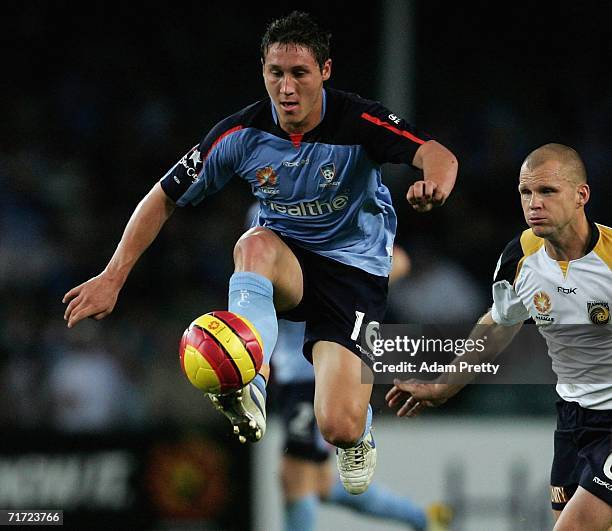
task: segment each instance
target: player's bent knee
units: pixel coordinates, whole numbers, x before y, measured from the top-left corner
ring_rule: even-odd
[[[278,248],[280,240],[271,230],[260,227],[254,227],[241,236],[234,246],[234,261],[237,268],[251,270],[250,266],[256,264],[260,267],[273,267],[278,258]]]
[[[319,429],[324,439],[329,443],[338,447],[345,448],[353,446],[359,439],[363,433],[364,427],[364,421],[360,416],[346,415],[324,415],[317,418]]]

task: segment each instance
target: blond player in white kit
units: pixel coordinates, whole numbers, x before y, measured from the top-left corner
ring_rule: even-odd
[[[496,268],[493,287],[493,307],[478,322],[471,335],[473,339],[487,335],[487,349],[477,357],[481,360],[493,358],[508,345],[526,319],[532,318],[546,341],[553,368],[558,378],[558,422],[555,434],[555,452],[551,474],[551,502],[556,521],[554,531],[604,531],[612,527],[612,324],[610,320],[610,305],[612,301],[612,229],[589,221],[583,209],[590,195],[584,164],[575,149],[559,144],[547,144],[529,153],[520,170],[519,193],[528,229],[506,246]],[[423,384],[398,381],[387,395],[389,407],[398,407],[398,416],[415,416],[423,407],[439,405],[458,392],[467,382],[450,381],[451,375],[443,383]]]

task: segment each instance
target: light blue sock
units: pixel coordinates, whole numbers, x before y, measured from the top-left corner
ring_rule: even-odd
[[[417,506],[409,499],[396,494],[385,488],[373,482],[365,492],[359,495],[348,494],[338,478],[331,490],[329,497],[323,500],[325,503],[336,504],[349,508],[354,511],[374,517],[393,520],[411,525],[417,530],[424,530],[427,525],[427,518],[424,510]]]
[[[362,442],[363,440],[367,435],[371,428],[372,424],[372,418],[373,414],[371,405],[369,403],[368,406],[368,410],[366,419],[366,423],[364,431],[358,440],[355,444],[355,446]]]
[[[298,499],[292,502],[285,504],[284,511],[284,531],[315,531],[316,510],[318,505],[318,496],[313,494]]]
[[[273,286],[270,280],[256,273],[248,272],[238,272],[231,276],[229,284],[229,310],[246,318],[254,325],[262,339],[264,354],[264,363],[268,364],[278,337],[278,324],[273,301]]]
[[[264,377],[259,372],[255,377],[252,382],[259,390],[262,394],[265,401],[267,398],[267,394],[266,385],[267,383]],[[264,406],[262,405],[260,404],[260,406]]]

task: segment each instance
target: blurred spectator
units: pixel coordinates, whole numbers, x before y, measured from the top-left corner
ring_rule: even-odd
[[[460,324],[476,319],[486,308],[486,301],[479,286],[459,264],[440,254],[432,248],[422,247],[411,247],[410,252],[412,267],[410,276],[395,283],[389,297],[389,307],[395,318],[402,323],[443,324]]]
[[[53,427],[70,432],[90,432],[129,426],[137,420],[138,406],[138,396],[120,364],[105,347],[100,335],[100,329],[92,322],[84,322],[82,329],[72,331],[70,335],[70,343],[56,358],[49,369],[48,387],[51,410],[50,416]]]

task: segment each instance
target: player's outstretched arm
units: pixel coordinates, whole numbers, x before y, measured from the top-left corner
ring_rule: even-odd
[[[455,373],[446,373],[439,378],[440,383],[417,383],[409,380],[403,381],[395,380],[394,385],[386,396],[387,405],[392,408],[398,407],[397,416],[415,416],[425,407],[435,407],[444,403],[467,385],[466,376],[460,372]],[[475,341],[481,340],[485,346],[484,350],[480,353],[475,350],[456,359],[454,363],[465,362],[472,364],[491,361],[508,346],[521,327],[523,322],[509,326],[499,324],[494,321],[490,311],[481,317],[468,338]]]
[[[436,141],[430,140],[421,145],[414,155],[413,165],[422,170],[424,179],[416,182],[411,185],[407,193],[407,199],[413,208],[419,212],[426,212],[437,206],[443,205],[454,187],[458,170],[458,161],[452,152]]]
[[[158,182],[138,205],[134,211],[125,229],[122,237],[111,259],[106,267],[101,273],[82,284],[73,288],[65,294],[62,302],[68,304],[64,316],[69,329],[84,318],[91,317],[99,320],[111,313],[116,303],[120,291],[133,267],[141,255],[155,239],[163,225],[173,212],[175,205],[164,192]]]

